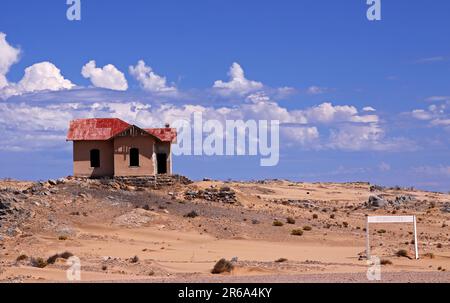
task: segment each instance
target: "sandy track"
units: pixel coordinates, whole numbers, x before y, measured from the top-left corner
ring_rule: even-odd
[[[369,281],[364,273],[340,273],[318,274],[286,275],[285,274],[277,275],[247,276],[194,277],[184,278],[168,278],[134,281],[132,282],[159,283],[450,283],[450,273],[426,272],[390,272],[388,273],[383,273],[381,277],[381,281]]]

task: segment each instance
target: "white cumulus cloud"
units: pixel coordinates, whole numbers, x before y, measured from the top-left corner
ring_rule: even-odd
[[[6,74],[8,73],[11,66],[19,61],[20,49],[15,48],[10,45],[6,40],[6,34],[0,32],[0,89],[8,85],[8,82],[6,78]]]
[[[243,68],[236,62],[232,64],[228,73],[229,78],[229,82],[225,82],[221,80],[215,81],[213,87],[222,93],[227,94],[246,94],[264,88],[262,83],[246,79],[245,74]]]
[[[25,93],[29,93],[48,90],[51,91],[57,91],[67,89],[72,89],[75,85],[69,80],[65,79],[62,75],[60,70],[53,64],[49,62],[41,62],[26,68],[23,78],[17,83],[10,83],[0,91],[0,96],[4,98],[17,95],[21,95]]]
[[[103,88],[120,91],[126,91],[128,88],[128,84],[126,79],[123,73],[117,69],[114,65],[110,64],[106,65],[102,68],[96,67],[96,63],[93,59],[82,68],[82,72],[83,77],[90,79],[92,84],[96,87]]]
[[[168,85],[166,78],[155,73],[151,67],[146,65],[146,63],[141,59],[136,66],[130,66],[129,69],[130,74],[139,82],[141,87],[145,90],[155,93],[172,93],[177,91],[176,87]]]

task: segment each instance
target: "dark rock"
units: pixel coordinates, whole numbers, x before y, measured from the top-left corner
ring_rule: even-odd
[[[442,209],[440,210],[445,213],[450,213],[450,203],[445,203]]]
[[[370,185],[370,192],[382,191],[386,189],[385,188],[381,186],[376,185],[372,185],[371,187]]]
[[[385,206],[386,206],[387,202],[383,199],[377,196],[370,196],[368,202],[368,206],[370,207],[377,208],[381,208]]]
[[[197,212],[196,211],[192,211],[190,212],[183,217],[190,218],[195,218],[199,216]]]

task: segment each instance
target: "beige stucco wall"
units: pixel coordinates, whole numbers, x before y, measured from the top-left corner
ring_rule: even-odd
[[[154,138],[147,136],[138,136],[134,137],[116,137],[114,140],[114,166],[115,176],[139,176],[154,175],[155,171],[153,161],[153,154]],[[131,148],[139,148],[139,167],[130,167],[129,164],[130,163],[129,154]]]
[[[81,177],[92,177],[113,176],[114,172],[113,141],[75,141],[73,144],[73,162],[74,176]],[[93,149],[99,149],[100,153],[100,168],[91,168],[90,163],[90,151]]]

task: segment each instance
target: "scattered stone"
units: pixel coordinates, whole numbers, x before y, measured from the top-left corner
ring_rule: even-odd
[[[15,237],[22,234],[22,232],[19,228],[15,227],[10,227],[6,230],[6,234],[11,237]]]
[[[370,196],[368,202],[368,207],[371,208],[381,208],[385,206],[386,206],[387,202],[383,199],[378,196]]]
[[[385,189],[384,187],[376,185],[372,185],[371,187],[370,185],[370,192],[384,191]]]
[[[400,206],[406,203],[414,201],[415,199],[414,197],[406,195],[401,195],[396,197],[394,202],[392,204],[395,206]]]
[[[57,181],[56,181],[52,179],[51,179],[47,181],[49,185],[54,186],[58,185],[57,184]]]
[[[64,178],[60,178],[56,180],[56,183],[59,184],[64,184],[68,181]]]
[[[445,213],[450,213],[450,203],[445,203],[442,209],[440,210]]]
[[[196,191],[194,190],[190,190],[186,191],[184,195],[186,200],[203,199],[208,201],[225,203],[232,204],[237,203],[236,192],[229,187],[223,187],[219,189],[215,188],[208,188],[204,190],[200,190]]]

